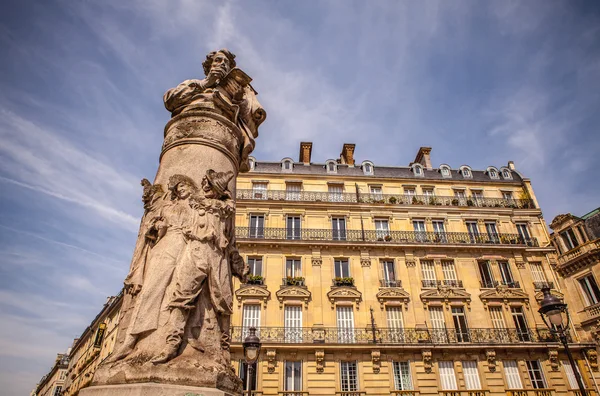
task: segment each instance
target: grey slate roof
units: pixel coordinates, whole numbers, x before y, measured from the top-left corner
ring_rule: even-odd
[[[451,169],[452,178],[444,178],[438,169],[428,170],[423,168],[424,176],[420,177],[414,175],[410,167],[373,166],[373,175],[365,175],[359,164],[353,167],[343,164],[337,164],[338,169],[336,174],[326,172],[325,164],[313,164],[307,165],[295,162],[293,170],[284,172],[282,171],[281,162],[261,162],[257,161],[255,164],[255,170],[250,172],[270,174],[301,175],[321,175],[333,177],[337,176],[358,177],[373,177],[405,179],[424,180],[441,180],[464,181],[489,182],[500,183],[504,182],[509,183],[520,182],[523,180],[517,172],[511,172],[513,179],[509,180],[503,179],[501,175],[499,179],[491,179],[485,171],[472,170],[472,178],[464,178],[459,170]]]

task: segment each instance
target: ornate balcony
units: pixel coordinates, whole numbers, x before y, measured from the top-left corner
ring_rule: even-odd
[[[390,390],[390,394],[393,396],[418,396],[419,394],[419,392],[414,390]]]
[[[514,389],[512,390],[507,390],[506,392],[507,396],[553,396],[554,392],[554,389]]]
[[[586,312],[587,318],[595,318],[599,316],[600,316],[600,303],[585,307],[584,310]]]
[[[449,391],[447,390],[445,391],[439,391],[439,395],[442,396],[487,396],[488,391],[486,390],[453,390]]]
[[[463,288],[463,284],[462,280],[422,280],[422,287],[425,288],[435,288],[439,286],[447,286],[455,288]]]
[[[521,288],[520,284],[521,283],[517,281],[505,282],[507,281],[502,281],[501,284],[502,285],[512,289],[513,288]]]
[[[552,282],[547,281],[545,282],[533,282],[534,286],[534,287],[536,290],[540,290],[543,288],[547,288],[554,289],[554,283]]]
[[[400,280],[380,280],[380,287],[392,287],[401,288],[402,286],[402,281]]]
[[[490,344],[524,344],[554,342],[558,342],[555,336],[547,330],[541,329],[510,329],[472,328],[459,330],[453,329],[431,329],[409,328],[400,329],[382,328],[347,328],[325,327],[301,328],[269,327],[257,327],[257,333],[262,343],[305,344],[361,344],[408,345],[412,344],[423,345]],[[242,343],[247,331],[241,327],[232,327],[231,334],[232,343]]]
[[[366,394],[366,392],[358,391],[340,391],[335,393],[336,396],[365,396]]]
[[[310,202],[368,203],[373,204],[408,205],[449,206],[463,207],[496,208],[535,209],[534,201],[530,199],[477,198],[471,197],[459,198],[452,196],[439,196],[392,194],[344,193],[305,191],[263,190],[241,189],[236,191],[236,198],[239,200],[268,200]]]
[[[298,286],[305,287],[305,278],[303,277],[294,277],[288,276],[290,277],[282,278],[282,286]]]
[[[292,236],[287,228],[274,228],[266,227],[260,228],[236,227],[236,239],[245,239],[286,240],[352,242],[386,243],[391,244],[422,244],[445,245],[464,244],[487,245],[505,245],[538,246],[537,238],[524,238],[517,234],[476,234],[451,232],[445,233],[405,231],[385,231],[385,236],[382,236],[382,231],[370,230],[345,230],[319,229],[307,229],[295,230]]]
[[[590,259],[594,260],[600,257],[600,239],[596,239],[596,240],[588,242],[568,251],[558,257],[559,266],[565,265],[577,260],[590,258]],[[561,269],[559,267],[559,272]]]

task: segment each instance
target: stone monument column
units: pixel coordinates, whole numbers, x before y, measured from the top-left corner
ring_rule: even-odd
[[[234,224],[235,218],[235,189],[237,174],[248,170],[248,156],[253,150],[259,126],[266,118],[266,113],[257,100],[256,93],[250,84],[251,78],[236,66],[235,55],[223,49],[208,54],[203,66],[206,77],[201,80],[187,80],[165,93],[164,102],[172,117],[165,127],[160,163],[154,182],[142,180],[144,212],[129,273],[125,280],[125,293],[114,352],[97,369],[90,387],[79,392],[83,396],[119,396],[142,395],[146,396],[239,395],[243,385],[232,369],[229,349],[231,316],[233,308],[232,276],[244,281],[249,271],[236,248]]]

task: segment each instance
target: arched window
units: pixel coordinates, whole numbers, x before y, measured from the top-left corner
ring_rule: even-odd
[[[440,172],[443,178],[451,178],[451,170],[449,166],[447,165],[441,165],[440,168]]]
[[[424,174],[422,166],[419,164],[413,164],[412,169],[413,173],[415,176],[420,177],[424,176]]]
[[[487,172],[490,178],[493,179],[497,179],[499,178],[499,174],[497,169],[494,167],[488,167]]]
[[[293,160],[290,158],[284,158],[281,163],[282,169],[285,172],[291,172],[293,169]]]
[[[369,161],[365,161],[362,165],[363,173],[366,175],[372,175],[374,170],[374,168],[373,164]]]
[[[512,179],[512,174],[510,170],[506,168],[503,168],[502,171],[502,177],[505,179]]]
[[[337,164],[335,160],[327,160],[326,163],[326,167],[327,173],[337,173]]]
[[[472,178],[472,173],[470,167],[466,166],[463,166],[460,168],[462,176],[465,178]]]

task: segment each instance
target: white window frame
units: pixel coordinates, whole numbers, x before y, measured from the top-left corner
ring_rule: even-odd
[[[328,191],[329,201],[332,202],[342,202],[343,200],[343,196],[344,186],[341,184],[329,184],[328,187]]]
[[[547,382],[544,375],[542,366],[538,360],[527,360],[526,363],[528,373],[533,389],[547,389]],[[539,376],[535,374],[539,374]]]
[[[451,178],[452,176],[452,172],[450,167],[445,165],[441,165],[443,166],[440,166],[440,172],[443,178]]]
[[[248,257],[247,258],[247,262],[249,269],[249,275],[258,276],[262,276],[262,271],[263,267],[262,263],[263,261],[262,257],[254,256],[250,256]],[[260,272],[259,270],[257,274],[256,267],[257,269],[257,263],[260,263]]]
[[[253,182],[252,185],[252,198],[255,199],[262,199],[266,200],[267,199],[267,195],[268,183],[264,182]]]
[[[297,201],[301,200],[302,183],[286,183],[286,200],[291,201]]]
[[[439,372],[441,387],[442,390],[447,391],[458,390],[457,382],[456,377],[454,365],[454,361],[438,361]]]
[[[461,176],[462,174],[463,178],[472,178],[472,171],[469,166],[464,166],[460,168]]]
[[[395,390],[413,390],[413,384],[411,372],[410,367],[410,361],[393,361],[392,363],[393,367],[394,383]]]
[[[423,167],[419,164],[414,164],[412,168],[412,169],[414,176],[419,177],[424,177],[424,172]]]
[[[287,215],[286,218],[286,239],[291,240],[298,240],[302,239],[302,216],[298,215]]]
[[[343,278],[346,277],[351,277],[350,267],[350,263],[348,259],[334,259],[334,276]],[[344,267],[346,267],[347,271],[344,271]],[[345,275],[344,272],[348,272]],[[339,268],[339,273],[338,270],[338,266]]]
[[[482,390],[481,383],[477,363],[477,361],[462,361],[463,373],[464,380],[465,384],[465,388],[468,390]]]
[[[285,338],[286,342],[294,343],[298,343],[302,342],[303,313],[301,305],[284,305],[284,322]]]
[[[346,240],[347,236],[346,219],[347,218],[339,216],[341,217],[334,216],[333,218],[332,216],[332,234],[333,240]]]
[[[284,368],[284,389],[286,392],[295,391],[301,392],[303,387],[302,368],[302,361],[285,361]],[[299,371],[299,382],[297,379],[296,372]],[[291,376],[287,375],[291,372]]]
[[[336,308],[336,322],[338,334],[338,343],[354,343],[355,341],[354,323],[353,306],[342,306],[338,305]]]
[[[264,239],[265,223],[265,218],[264,214],[249,214],[249,237],[251,238]],[[252,221],[254,217],[256,219],[255,223],[255,227],[252,227]],[[259,219],[263,219],[260,222]]]
[[[358,392],[359,385],[358,370],[358,365],[356,361],[341,361],[340,364],[340,386],[342,392]]]
[[[394,260],[390,259],[381,259],[380,262],[382,276],[382,280],[385,284],[386,287],[392,286],[396,286],[397,279]]]
[[[562,363],[570,388],[571,389],[575,390],[579,390],[579,388],[575,374],[574,370],[569,361],[568,360],[566,361],[562,361]],[[577,362],[576,364],[576,368],[577,372],[581,375],[579,376],[582,377],[579,369],[577,366]]]
[[[517,361],[513,360],[504,360],[503,363],[504,373],[506,381],[507,389],[523,389],[523,385],[518,365]]]
[[[507,180],[513,180],[512,173],[509,169],[504,168],[501,170],[502,176],[503,178]]]
[[[596,289],[600,289],[592,273],[589,273],[577,279],[581,290],[588,307],[589,306],[594,305],[600,303],[600,295],[597,295],[591,285],[590,278],[596,286]]]
[[[302,275],[302,261],[300,258],[294,257],[288,257],[287,259],[286,257],[285,272],[285,276],[288,277],[288,276],[295,277],[301,277]]]
[[[389,219],[385,218],[375,218],[374,221],[376,231],[376,235],[377,239],[384,239],[385,237],[390,235],[389,224]]]
[[[385,306],[386,311],[387,327],[390,329],[404,329],[403,317],[402,306]]]
[[[243,340],[249,333],[249,328],[254,327],[258,330],[260,329],[261,319],[261,304],[244,304],[242,308],[242,328]]]

